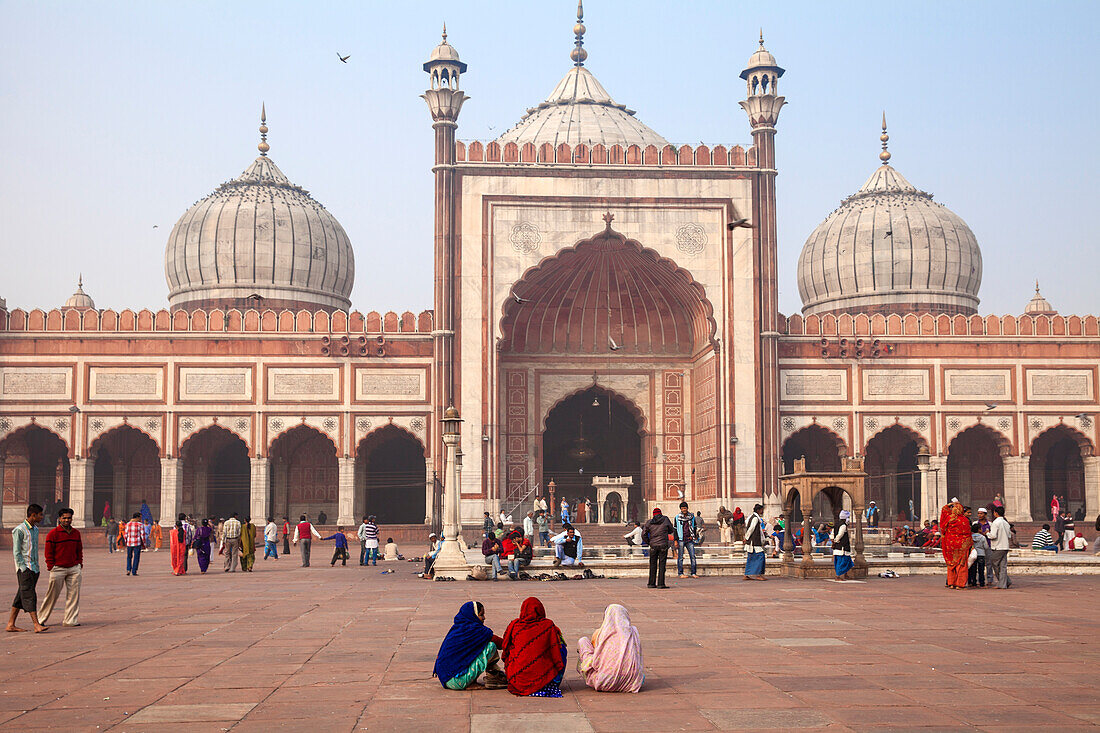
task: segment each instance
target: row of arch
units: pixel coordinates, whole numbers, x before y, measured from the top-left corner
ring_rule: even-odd
[[[997,316],[933,314],[872,314],[827,314],[780,316],[779,333],[792,336],[803,335],[874,336],[887,335],[947,335],[964,336],[985,335],[1100,336],[1100,319],[1093,315],[1082,316],[1012,315]]]
[[[386,523],[422,523],[425,519],[427,469],[425,447],[414,435],[397,426],[389,425],[376,429],[360,441],[355,460],[356,511],[373,513]],[[269,454],[269,505],[274,515],[296,517],[304,512],[316,521],[323,515],[333,524],[338,515],[339,464],[335,445],[327,435],[309,426],[301,425],[284,432],[271,443]],[[124,424],[94,440],[88,455],[93,467],[90,521],[100,522],[107,511],[114,517],[127,517],[147,502],[154,517],[160,517],[162,467],[158,446],[147,434]],[[250,510],[252,470],[248,447],[239,436],[217,425],[196,432],[181,447],[179,458],[182,475],[182,510],[197,516],[226,516],[234,510],[246,515]],[[0,445],[3,462],[3,500],[6,518],[29,503],[39,503],[51,511],[69,502],[70,468],[67,446],[57,434],[34,424],[6,436]]]
[[[918,452],[929,447],[924,438],[902,425],[893,425],[879,432],[868,441],[863,450],[867,477],[866,500],[874,500],[886,518],[908,520],[930,514],[921,507],[920,474],[917,463]],[[1067,425],[1057,425],[1041,433],[1032,442],[1029,457],[1029,491],[1030,513],[1034,519],[1048,518],[1052,495],[1063,497],[1062,505],[1074,511],[1085,506],[1085,482],[1084,459],[1093,454],[1093,446],[1085,435]],[[1011,454],[1011,445],[1005,436],[980,423],[958,433],[948,446],[945,478],[947,494],[970,506],[985,506],[997,496],[1004,497],[1004,459]],[[852,454],[841,436],[815,423],[790,434],[782,446],[783,473],[792,473],[795,459],[805,457],[807,470],[813,472],[840,471],[842,457]]]
[[[433,311],[395,313],[328,311],[297,310],[221,309],[129,310],[64,308],[46,311],[41,309],[0,311],[0,329],[11,331],[95,331],[152,332],[157,331],[238,332],[352,333],[382,334],[386,333],[429,334],[433,331]]]

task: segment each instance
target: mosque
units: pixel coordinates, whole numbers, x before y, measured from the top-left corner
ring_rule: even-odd
[[[98,523],[108,503],[116,517],[147,503],[163,523],[182,511],[206,516],[246,510],[254,517],[307,514],[349,526],[368,511],[390,526],[437,524],[442,504],[441,417],[452,404],[462,416],[459,479],[462,519],[475,524],[483,511],[522,509],[553,484],[558,496],[594,498],[604,518],[624,519],[686,499],[709,518],[721,506],[779,505],[779,477],[803,456],[812,471],[837,471],[846,457],[863,457],[868,493],[888,515],[929,514],[951,495],[976,506],[1001,495],[1014,522],[1046,518],[1053,494],[1072,509],[1100,510],[1098,441],[1100,336],[1097,317],[1061,315],[1038,291],[1017,315],[979,315],[982,250],[964,219],[909,182],[891,163],[884,117],[879,166],[806,238],[796,274],[804,309],[788,316],[778,311],[777,258],[775,142],[784,71],[761,40],[742,72],[751,143],[675,146],[612,96],[586,66],[585,27],[578,12],[570,68],[547,96],[492,142],[462,142],[457,138],[466,66],[445,35],[423,66],[434,138],[434,308],[421,313],[361,313],[352,309],[355,249],[335,216],[283,173],[270,156],[263,114],[258,158],[181,215],[165,245],[168,307],[155,311],[98,309],[82,284],[63,306],[47,311],[0,306],[0,466],[4,525],[18,523],[28,501],[74,507],[77,527]]]

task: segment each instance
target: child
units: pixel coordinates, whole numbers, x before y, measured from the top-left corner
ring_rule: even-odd
[[[401,558],[400,557],[398,546],[394,542],[392,537],[387,538],[387,542],[384,548],[384,552],[383,561],[395,561]]]
[[[344,529],[341,525],[334,534],[328,537],[320,538],[323,540],[335,540],[335,545],[334,554],[330,566],[334,566],[338,559],[342,561],[342,566],[346,566],[347,561],[349,557],[347,536],[344,533]]]
[[[988,540],[982,530],[982,526],[978,521],[971,524],[973,546],[977,553],[977,558],[970,566],[968,572],[968,586],[973,587],[977,586],[981,587],[985,587],[985,561],[986,553],[989,548]]]

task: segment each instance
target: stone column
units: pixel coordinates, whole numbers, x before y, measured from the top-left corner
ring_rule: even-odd
[[[161,467],[160,524],[165,529],[173,527],[182,508],[183,467],[181,461],[177,458],[161,458]]]
[[[353,519],[360,518],[366,515],[366,468],[365,461],[359,461],[353,458],[354,467],[354,484],[356,488],[353,504]],[[358,522],[356,519],[355,523],[357,526]]]
[[[129,521],[131,512],[128,507],[127,499],[128,479],[128,465],[120,460],[113,464],[112,501],[112,514],[122,521]]]
[[[352,526],[356,524],[354,515],[355,495],[355,458],[344,457],[337,459],[338,465],[338,513],[337,524],[345,526]]]
[[[251,458],[250,503],[251,515],[254,523],[259,522],[265,522],[270,510],[270,464],[268,458]]]
[[[466,560],[459,537],[461,530],[461,490],[458,482],[457,449],[460,440],[457,425],[460,421],[457,410],[450,406],[445,413],[444,423],[455,423],[455,428],[445,428],[443,439],[445,445],[444,458],[444,504],[443,545],[436,559],[434,567],[435,578],[448,577],[463,581],[469,572],[469,565]]]
[[[434,491],[435,493],[434,477],[432,469],[432,458],[425,458],[426,472],[425,497],[425,516],[424,523],[431,526],[434,522],[433,509],[435,502]]]
[[[940,509],[947,501],[947,457],[933,456],[929,460],[929,470],[922,472],[921,505],[918,521],[938,519]]]
[[[73,526],[80,528],[95,526],[95,521],[93,503],[94,487],[94,460],[86,458],[70,460],[69,503],[74,512],[73,521]],[[2,486],[3,474],[3,461],[0,459],[0,486]]]
[[[1003,464],[1003,485],[1007,519],[1014,522],[1031,522],[1029,457],[1023,456],[1006,456],[1002,458]]]
[[[1100,456],[1091,455],[1083,458],[1086,519],[1095,517],[1100,511]],[[0,479],[2,479],[2,467],[0,467]]]

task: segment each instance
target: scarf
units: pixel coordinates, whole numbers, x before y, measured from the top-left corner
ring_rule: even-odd
[[[582,637],[579,642],[579,653],[578,670],[585,678],[586,684],[599,692],[639,692],[644,678],[642,654],[637,629],[631,625],[627,609],[620,604],[610,604],[605,611],[603,622],[590,639]]]
[[[509,624],[504,636],[502,658],[505,665],[509,691],[516,695],[526,696],[539,691],[564,670],[564,661],[561,654],[562,635],[560,631],[553,622],[546,618],[544,606],[538,598],[530,597],[522,603],[520,616]]]
[[[492,638],[492,632],[477,615],[474,601],[466,601],[454,618],[454,622],[444,639],[439,650],[432,674],[437,677],[442,685],[467,670]]]

